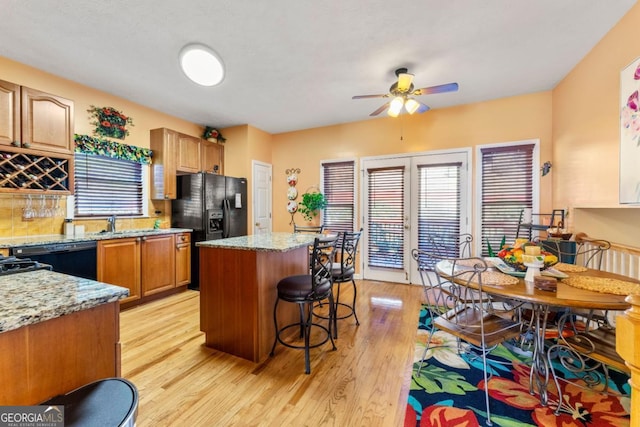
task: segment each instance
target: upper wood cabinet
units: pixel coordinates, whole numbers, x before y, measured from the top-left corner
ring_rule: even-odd
[[[150,147],[153,153],[153,157],[151,181],[151,199],[175,199],[177,194],[176,185],[176,149],[178,138],[178,133],[174,131],[164,128],[150,130]]]
[[[178,134],[177,155],[177,159],[178,159],[176,167],[177,172],[196,173],[201,171],[200,158],[201,140],[198,138],[183,134]]]
[[[30,149],[66,154],[71,154],[73,150],[74,110],[74,103],[70,100],[16,84],[0,80],[0,144]]]
[[[224,163],[224,145],[205,140],[202,140],[201,145],[201,170],[207,172],[211,172],[223,175],[224,171],[223,165]]]

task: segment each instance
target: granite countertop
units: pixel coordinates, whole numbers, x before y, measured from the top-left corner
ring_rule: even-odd
[[[262,251],[283,252],[305,246],[312,245],[317,235],[311,234],[295,233],[274,232],[263,234],[235,237],[230,238],[197,242],[196,246],[204,247]]]
[[[18,246],[36,245],[58,243],[79,242],[90,241],[107,240],[119,238],[136,237],[165,234],[172,234],[184,232],[190,232],[194,231],[190,229],[174,228],[167,229],[139,229],[125,230],[112,233],[110,232],[88,233],[82,236],[74,237],[67,237],[64,235],[50,235],[28,236],[23,236],[11,238],[0,238],[0,249]]]
[[[129,295],[129,290],[125,288],[91,280],[46,270],[36,270],[27,272],[11,274],[0,276],[0,333],[59,317],[65,315],[122,299]]]

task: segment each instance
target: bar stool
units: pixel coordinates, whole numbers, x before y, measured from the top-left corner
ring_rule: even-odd
[[[337,320],[344,319],[353,316],[357,326],[359,323],[356,312],[356,307],[357,287],[354,278],[356,257],[359,241],[363,230],[362,228],[357,232],[342,232],[339,241],[339,262],[332,263],[331,269],[333,282],[336,286],[337,291],[335,297],[335,319],[336,323],[333,328],[334,338],[337,338]],[[351,303],[340,302],[340,292],[341,284],[351,282],[353,287],[353,297]],[[346,312],[342,315],[338,312],[340,307],[346,307]]]
[[[310,349],[318,347],[330,340],[332,345],[332,350],[337,350],[333,339],[332,328],[335,323],[334,303],[333,298],[331,268],[332,261],[335,257],[336,247],[338,236],[333,234],[314,238],[313,250],[311,254],[310,273],[286,277],[279,281],[277,287],[277,297],[273,314],[276,333],[270,356],[274,355],[275,348],[278,342],[287,347],[297,349],[304,349],[305,355],[305,373],[310,374]],[[299,321],[282,327],[278,329],[277,310],[280,300],[298,304],[299,310]],[[322,325],[313,321],[313,304],[328,299],[330,309],[327,326]],[[293,340],[285,341],[281,336],[290,328],[300,328],[299,336],[303,341],[302,345]],[[310,338],[312,327],[320,328],[326,335],[317,342],[311,343]]]
[[[90,383],[63,395],[57,396],[40,404],[51,406],[64,405],[64,423],[65,427],[77,426],[82,427],[102,427],[106,426],[121,427],[134,427],[136,422],[138,403],[138,394],[136,386],[124,378],[107,378]]]

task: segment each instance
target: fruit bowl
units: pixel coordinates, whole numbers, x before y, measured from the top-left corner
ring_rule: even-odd
[[[526,244],[509,247],[505,247],[498,253],[498,257],[517,271],[526,272],[527,268],[525,264],[525,257],[534,256],[542,260],[542,264],[539,268],[543,270],[554,265],[558,262],[557,256],[540,248],[539,254],[531,255],[526,254],[526,247],[528,246],[539,247],[533,243],[524,243]]]

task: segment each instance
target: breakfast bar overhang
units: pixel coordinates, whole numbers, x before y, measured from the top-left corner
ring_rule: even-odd
[[[308,273],[308,248],[314,241],[315,235],[287,233],[267,233],[261,234],[198,242],[200,262],[200,326],[205,335],[206,346],[258,363],[264,360],[270,352],[275,335],[273,312],[276,298],[278,281],[287,276]],[[281,304],[278,308],[278,320],[284,324],[295,322],[299,314],[295,305]]]

